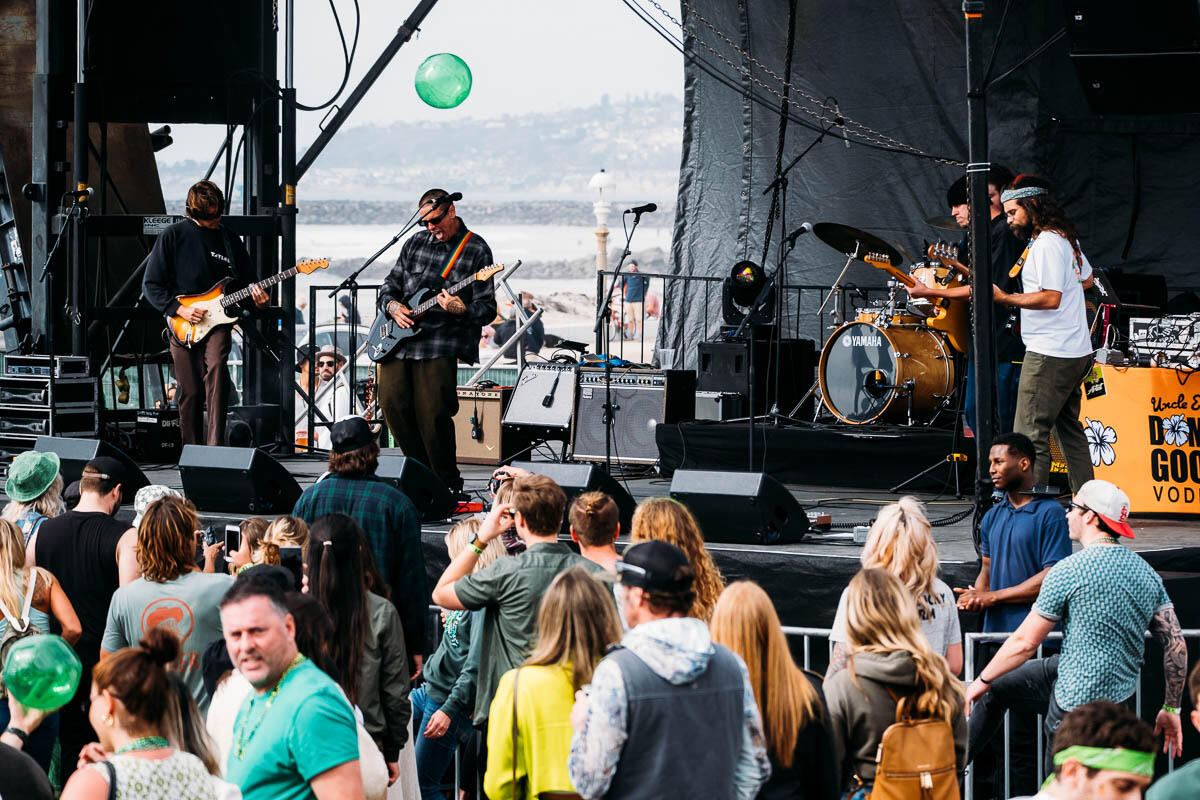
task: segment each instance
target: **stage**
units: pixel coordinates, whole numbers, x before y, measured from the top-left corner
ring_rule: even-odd
[[[708,548],[726,580],[752,579],[762,584],[773,598],[785,625],[827,627],[832,623],[838,597],[859,566],[861,548],[849,542],[849,528],[838,528],[831,533],[845,541],[832,542],[815,533],[800,543],[774,546],[710,543]],[[1131,520],[1138,537],[1125,543],[1159,571],[1175,601],[1183,627],[1200,627],[1200,603],[1186,599],[1200,600],[1200,533],[1194,520],[1135,517]],[[968,509],[971,501],[943,493],[916,492],[927,505],[941,559],[941,578],[953,587],[965,586],[974,580],[979,564],[972,541],[970,515],[952,524],[937,524]],[[854,489],[824,485],[789,483],[788,488],[809,513],[829,513],[835,526],[869,523],[880,506],[895,499],[896,495],[869,489]],[[448,562],[442,538],[453,521],[424,524],[422,534],[430,588]],[[311,485],[324,471],[325,462],[315,457],[288,457],[280,461],[302,486]],[[668,495],[670,481],[656,476],[621,479],[635,500]],[[460,464],[469,493],[484,495],[492,467]],[[172,465],[141,465],[150,482],[183,489],[178,470]],[[241,520],[247,514],[208,508],[200,510],[203,525]],[[979,621],[971,614],[963,614],[963,630],[975,630]],[[117,516],[131,520],[132,508],[125,505]],[[621,550],[629,540],[623,535],[617,544]],[[912,461],[913,471],[926,465],[920,461]]]

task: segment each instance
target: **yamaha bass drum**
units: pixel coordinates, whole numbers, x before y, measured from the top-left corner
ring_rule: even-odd
[[[819,363],[819,379],[824,404],[838,419],[851,424],[878,422],[928,422],[955,388],[955,368],[951,351],[943,333],[918,325],[899,325],[881,326],[867,321],[856,321],[844,325],[835,331],[824,346]]]

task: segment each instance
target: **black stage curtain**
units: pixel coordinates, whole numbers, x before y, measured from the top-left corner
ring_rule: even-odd
[[[1083,247],[1094,265],[1164,275],[1172,289],[1200,284],[1194,254],[1200,247],[1200,194],[1195,190],[1200,174],[1200,122],[1196,116],[1096,116],[1087,107],[1064,37],[1039,58],[989,90],[990,159],[1014,170],[1044,173],[1079,226]],[[760,261],[771,198],[761,193],[775,176],[779,99],[744,76],[749,71],[777,90],[780,86],[706,26],[703,19],[776,74],[783,73],[790,0],[687,0],[682,9],[688,48],[741,88],[727,88],[690,60],[685,70],[685,130],[671,269],[680,275],[724,275],[738,259]],[[888,3],[805,0],[796,4],[793,84],[819,99],[835,95],[843,115],[934,155],[967,160],[964,24],[959,0],[894,0]],[[940,235],[922,221],[927,216],[948,214],[944,191],[964,170],[927,159],[882,151],[826,136],[792,171],[785,222],[776,224],[767,264],[774,269],[780,224],[792,231],[803,221],[830,221],[853,225],[902,244],[917,259],[924,243]],[[682,282],[668,282],[657,355],[664,366],[695,366],[695,343],[714,333],[720,318],[719,293],[704,294]],[[996,55],[994,74],[1002,73],[1065,26],[1061,0],[1016,4]],[[788,261],[788,283],[830,285],[845,261],[813,236],[804,236]],[[794,122],[789,125],[783,157],[785,165],[818,135],[811,129]],[[863,264],[855,264],[846,279],[853,284],[882,285],[885,275]],[[985,56],[994,41],[1004,2],[987,2]],[[819,299],[814,296],[786,314],[812,315]],[[750,101],[750,88],[769,100],[769,108]],[[741,75],[705,47],[706,43],[743,71]],[[818,121],[797,112],[811,126]]]

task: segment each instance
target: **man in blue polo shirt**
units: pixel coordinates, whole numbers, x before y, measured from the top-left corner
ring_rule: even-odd
[[[1048,497],[1035,497],[1027,494],[1034,484],[1035,447],[1028,437],[1019,433],[1007,433],[994,438],[989,455],[991,478],[996,488],[1005,493],[1004,498],[984,515],[980,530],[981,569],[973,587],[955,590],[959,595],[959,609],[983,611],[983,632],[1014,632],[1028,614],[1050,567],[1072,553],[1066,518],[1059,503]]]
[[[973,587],[958,589],[960,610],[983,611],[983,632],[1014,632],[1029,613],[1050,567],[1072,553],[1067,521],[1060,504],[1051,498],[1033,496],[1026,493],[1034,484],[1035,447],[1030,439],[1021,433],[1006,433],[994,438],[989,454],[990,475],[995,487],[1005,494],[1001,501],[984,515],[980,530],[981,569]],[[1027,693],[1020,685],[1014,685],[1011,692],[997,692],[992,705],[998,714],[1011,710],[1012,731],[1011,788],[1015,794],[1034,794],[1037,790],[1036,761],[1036,716],[1045,711],[1045,701]],[[993,779],[998,787],[1002,778],[1002,752],[997,741],[982,751],[969,751],[981,780]],[[999,643],[985,643],[980,649],[980,664],[985,662],[998,651]],[[977,791],[986,791],[986,784],[977,784]]]

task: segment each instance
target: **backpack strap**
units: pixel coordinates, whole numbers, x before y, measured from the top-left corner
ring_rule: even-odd
[[[30,570],[26,580],[26,594],[23,604],[22,616],[18,619],[0,600],[0,611],[15,632],[20,633],[27,631],[30,623],[30,612],[36,587],[37,575],[36,570]]]

